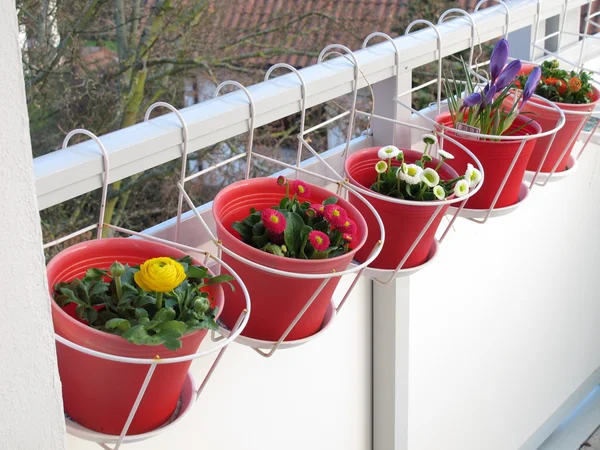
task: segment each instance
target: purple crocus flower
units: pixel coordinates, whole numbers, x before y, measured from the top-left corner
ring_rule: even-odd
[[[497,92],[497,88],[496,85],[491,85],[491,88],[488,84],[484,91],[484,95],[485,93],[483,100],[484,104],[488,105],[492,103]]]
[[[477,105],[481,103],[482,101],[482,95],[478,92],[476,92],[471,94],[464,98],[463,103],[461,107],[461,109],[469,108]]]
[[[491,81],[493,85],[502,71],[505,65],[508,58],[509,46],[507,39],[502,39],[497,42],[494,48],[491,56],[490,63]]]
[[[531,72],[524,87],[523,91],[522,102],[519,108],[520,110],[527,101],[531,98],[535,91],[537,87],[541,77],[541,68],[537,65]]]
[[[497,91],[501,91],[514,81],[517,75],[521,69],[522,64],[520,60],[516,59],[518,60],[514,60],[507,65],[498,77],[495,84]]]

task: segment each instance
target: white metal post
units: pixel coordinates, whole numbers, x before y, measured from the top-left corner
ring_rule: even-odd
[[[397,279],[385,286],[374,281],[372,290],[373,306],[373,450],[408,450],[408,397],[409,277]],[[412,87],[412,73],[407,66],[400,64],[400,72],[394,77],[373,85],[375,97],[375,114],[382,115],[401,121],[410,122],[410,112],[393,100],[397,93],[406,92]],[[411,148],[411,129],[380,120],[373,120],[372,125],[374,145],[388,145],[392,143],[401,148]],[[411,93],[402,98],[410,104]]]
[[[409,311],[410,277],[399,278],[387,285],[373,282],[373,446],[373,450],[408,450],[409,384]]]

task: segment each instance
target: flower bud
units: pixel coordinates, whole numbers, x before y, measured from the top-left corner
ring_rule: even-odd
[[[422,160],[425,164],[425,162],[430,162],[432,161],[432,157],[428,155],[424,155],[422,156]]]
[[[121,277],[125,272],[125,268],[122,264],[117,261],[115,261],[110,267],[110,272],[113,278]]]
[[[283,253],[286,253],[288,250],[286,246],[285,245],[281,245],[281,249]]]
[[[404,160],[404,155],[402,151],[401,151],[397,154],[396,159],[401,162]]]
[[[279,176],[277,179],[277,184],[280,186],[285,186],[287,183],[287,181],[285,177],[283,176]]]
[[[210,307],[210,303],[208,299],[206,298],[199,298],[194,301],[194,309],[196,313],[200,314],[206,312]]]

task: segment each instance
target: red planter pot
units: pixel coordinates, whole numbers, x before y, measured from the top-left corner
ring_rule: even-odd
[[[521,145],[521,141],[515,140],[494,141],[486,140],[479,140],[450,132],[445,132],[450,136],[470,150],[481,163],[485,174],[485,179],[479,191],[467,201],[465,208],[476,209],[488,209],[491,205],[496,194],[511,164]],[[531,153],[536,143],[537,137],[527,141],[494,207],[499,208],[515,205],[518,201],[519,191]],[[445,139],[442,146],[456,157],[447,163],[461,175],[465,173],[468,162],[476,166],[474,160],[455,144]],[[516,129],[526,125],[514,135],[529,135],[541,133],[541,127],[529,118],[521,115],[516,118],[510,130]],[[448,127],[453,127],[451,115],[447,112],[436,117],[437,122]]]
[[[88,355],[57,342],[58,365],[62,386],[65,412],[74,420],[85,427],[105,434],[116,435],[120,434],[149,369],[148,365],[120,363]],[[47,273],[51,298],[56,283],[83,277],[87,269],[94,267],[107,270],[116,259],[123,264],[138,265],[150,258],[163,256],[184,257],[185,253],[168,246],[138,239],[113,238],[85,242],[67,248],[54,257],[47,265]],[[171,351],[162,346],[135,345],[118,336],[94,329],[73,318],[51,299],[53,323],[56,334],[87,348],[112,355],[151,359],[158,355],[163,359],[194,354],[206,335],[207,330],[199,330],[182,337],[183,347],[176,351]],[[160,365],[156,369],[127,434],[132,435],[148,432],[165,424],[175,412],[185,378],[192,361]],[[219,312],[223,311],[224,298],[222,286],[210,286],[208,290],[219,308]]]
[[[417,237],[435,212],[439,206],[416,206],[394,203],[370,197],[364,196],[377,211],[382,219],[386,234],[386,240],[379,256],[369,265],[373,268],[395,270]],[[374,167],[379,160],[378,151],[381,147],[361,149],[348,157],[345,163],[345,171],[351,184],[369,189],[376,180],[377,176]],[[425,263],[434,241],[436,229],[449,206],[444,206],[405,263],[402,268],[411,268]],[[356,253],[355,259],[360,262],[364,262],[368,257],[374,245],[379,239],[377,221],[367,206],[350,192],[349,197],[350,203],[354,205],[367,221],[367,226],[371,231],[363,248]],[[438,170],[443,180],[449,180],[458,176],[452,168],[445,164]],[[406,163],[413,163],[422,157],[422,153],[412,150],[403,150]],[[434,168],[438,165],[439,161],[435,159],[426,166]],[[392,164],[396,166],[400,165],[399,161],[393,160]]]
[[[578,112],[589,112],[593,110],[600,99],[600,91],[593,86],[593,93],[592,102],[587,104],[570,104],[555,102],[554,104],[565,113],[565,125],[558,131],[540,171],[550,173],[558,160],[561,160],[556,170],[558,172],[566,170],[566,166],[573,147],[583,127],[582,123],[587,120],[587,116],[576,114],[569,114],[569,111]],[[523,108],[522,111],[530,114],[529,117],[533,118],[541,127],[542,131],[547,131],[555,128],[560,117],[558,112],[541,109],[537,105],[548,107],[546,103],[533,97]],[[526,169],[532,171],[537,171],[546,151],[552,136],[547,136],[538,139]],[[524,64],[519,74],[528,74],[535,66],[531,64]],[[562,158],[560,159],[563,152],[568,146],[568,149]]]
[[[216,223],[218,237],[229,250],[251,261],[268,267],[286,271],[307,274],[339,272],[346,269],[357,251],[364,245],[367,234],[367,224],[356,208],[343,199],[339,199],[337,204],[345,209],[349,217],[356,222],[358,229],[358,245],[345,255],[323,260],[304,260],[281,257],[254,248],[241,241],[237,232],[232,229],[232,223],[248,216],[251,207],[261,210],[278,204],[285,195],[285,187],[277,185],[274,178],[257,178],[234,183],[220,191],[214,200],[212,211]],[[249,292],[252,308],[247,325],[241,335],[267,341],[278,341],[324,279],[301,279],[275,275],[249,266],[223,253],[222,259],[241,277]],[[286,338],[287,342],[312,336],[320,329],[330,300],[339,281],[339,276],[330,280]],[[227,308],[220,318],[231,330],[245,305],[244,296],[239,288],[227,296]],[[319,203],[335,194],[322,188],[311,185],[311,196],[299,200]]]

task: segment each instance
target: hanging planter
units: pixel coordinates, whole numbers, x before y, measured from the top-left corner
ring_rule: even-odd
[[[566,71],[558,68],[558,60],[542,62],[541,69],[541,79],[536,89],[536,94],[550,101],[563,112],[565,119],[564,126],[556,132],[553,142],[551,135],[539,138],[533,150],[527,167],[527,171],[549,173],[553,171],[562,172],[573,167],[574,161],[569,162],[572,150],[585,124],[600,99],[600,91],[591,84],[591,75],[583,71]],[[554,109],[547,106],[539,99],[534,97],[521,109],[538,123],[544,132],[555,128],[560,118],[560,113]],[[537,65],[524,63],[518,78],[520,83],[524,84],[533,70]]]
[[[294,274],[330,274],[345,270],[366,240],[367,232],[366,222],[354,206],[323,188],[295,181],[290,192],[290,184],[281,176],[277,181],[272,178],[249,179],[231,184],[219,192],[214,200],[212,210],[217,229],[217,236],[225,248],[252,263],[247,264],[223,253],[223,259],[244,281],[252,301],[252,314],[242,335],[254,339],[273,342],[279,340],[324,281],[325,286],[285,338],[285,342],[307,338],[318,332],[322,325],[340,277],[336,277],[326,281],[325,277],[299,278]],[[227,307],[220,319],[230,329],[244,305],[242,296],[234,292],[227,297]],[[290,277],[274,274],[260,269],[261,266],[291,272]],[[347,233],[331,231],[334,227],[341,228],[345,222],[352,228]],[[338,222],[340,211],[349,219]],[[296,198],[296,206],[291,206]]]
[[[507,64],[509,46],[507,39],[501,39],[495,46],[490,59],[490,81],[483,85],[475,82],[470,68],[464,62],[465,92],[457,86],[463,86],[453,80],[444,80],[445,88],[450,112],[438,115],[435,119],[447,135],[469,148],[481,163],[486,173],[486,179],[480,191],[467,202],[466,209],[481,210],[506,207],[516,204],[519,200],[519,194],[527,165],[541,128],[535,121],[523,114],[522,110],[534,93],[540,74],[536,71],[524,86],[517,100],[510,105],[506,105],[507,100],[517,86],[516,79],[522,65],[520,60],[514,60]],[[459,152],[456,158],[448,163],[459,173],[463,173],[469,163],[474,164],[473,159]],[[453,153],[457,146],[453,142],[443,144],[445,149]]]
[[[348,157],[345,163],[345,171],[351,184],[377,192],[377,180],[382,176],[391,180],[389,188],[384,188],[386,197],[367,196],[369,202],[378,212],[383,222],[387,234],[394,237],[386,241],[380,254],[369,267],[378,269],[393,270],[397,268],[423,229],[427,229],[402,266],[403,270],[425,264],[435,241],[435,234],[442,218],[448,209],[449,203],[444,205],[438,210],[439,200],[455,198],[453,188],[459,177],[455,170],[438,159],[430,158],[429,162],[422,163],[423,153],[412,150],[399,150],[392,146],[368,148],[357,151]],[[410,173],[405,174],[404,179],[417,178],[409,188],[415,188],[418,199],[406,196],[406,183],[399,179],[397,183],[401,190],[394,190],[398,172],[404,167],[408,172],[414,169],[415,173],[411,178]],[[350,203],[354,205],[365,218],[369,229],[376,228],[375,220],[362,202],[358,201],[353,194],[349,194]],[[436,169],[437,177],[435,184],[438,188],[428,188],[420,175],[424,173],[421,166],[430,170]],[[370,254],[362,249],[357,252],[355,259],[360,262],[365,261]],[[369,235],[364,250],[372,247],[377,240],[377,236]],[[374,168],[383,161],[386,166],[385,172],[380,176]],[[407,198],[407,202],[399,203],[390,201],[391,198]],[[443,189],[443,181],[457,180]],[[389,148],[391,159],[381,158]],[[431,139],[432,145],[435,138],[431,135],[426,135],[425,139]],[[460,197],[468,193],[468,189],[459,192]],[[434,214],[433,221],[427,226]],[[444,152],[444,155],[454,157]]]
[[[471,150],[481,163],[485,171],[486,179],[479,192],[472,197],[466,204],[466,208],[484,210],[490,208],[497,193],[509,169],[510,173],[494,207],[501,208],[516,204],[519,200],[519,194],[527,165],[537,138],[533,138],[525,140],[481,140],[476,137],[469,136],[461,131],[453,131],[453,120],[450,113],[444,113],[436,117],[436,122],[448,128],[447,134]],[[518,116],[508,130],[518,136],[525,137],[541,133],[541,128],[537,123],[524,116]],[[444,141],[444,149],[456,155],[455,159],[447,163],[459,173],[463,173],[469,164],[475,164],[473,158],[458,151],[457,145],[449,141]],[[519,150],[520,154],[511,170],[512,163]]]
[[[211,274],[194,260],[182,264],[173,260],[186,257],[186,253],[163,244],[137,239],[113,238],[80,243],[63,250],[48,263],[47,274],[50,289],[53,321],[56,334],[76,345],[104,354],[133,358],[149,359],[178,357],[195,354],[212,324],[223,310],[224,296],[222,287],[216,283],[224,277],[210,279]],[[59,342],[57,346],[58,367],[63,387],[63,399],[66,415],[85,428],[104,434],[117,436],[121,433],[148,372],[148,364],[128,364],[95,356]],[[131,435],[146,433],[167,424],[177,415],[179,402],[191,362],[190,360],[169,364],[158,364],[127,433]],[[179,294],[188,281],[192,293],[195,286],[201,286],[200,291],[209,293],[195,296],[191,307],[206,324],[199,325],[200,329],[190,331],[197,327],[191,324],[192,317],[183,317],[173,290],[176,283]],[[124,308],[128,300],[136,314],[127,320],[119,318],[116,312]],[[59,307],[72,300],[72,292],[77,300],[77,317],[72,317],[71,307]],[[105,296],[106,302],[104,308],[90,307],[89,303],[99,303],[100,296]],[[151,321],[158,324],[158,329],[143,325],[149,310]],[[139,276],[125,266],[142,265]],[[208,285],[193,279],[204,272]],[[160,303],[155,290],[164,290]],[[118,335],[103,331],[112,328]],[[118,300],[114,309],[112,304],[114,298]],[[176,310],[177,317],[168,316]]]

